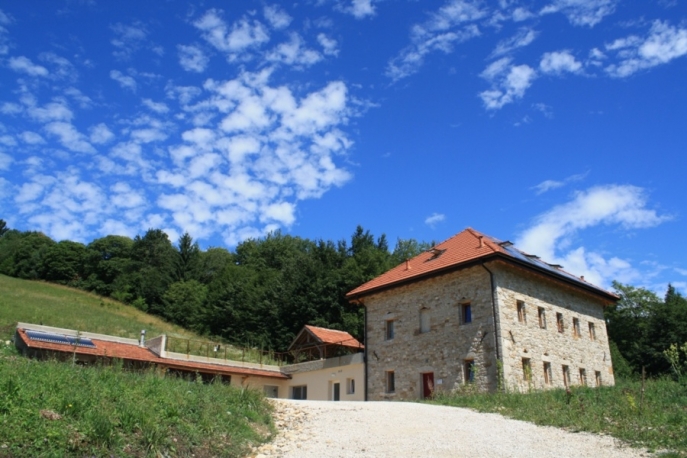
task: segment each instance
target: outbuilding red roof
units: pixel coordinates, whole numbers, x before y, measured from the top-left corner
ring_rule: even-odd
[[[460,268],[475,262],[485,261],[492,258],[501,258],[521,265],[601,295],[610,300],[618,300],[617,296],[585,281],[563,270],[561,266],[546,263],[535,256],[523,252],[514,247],[512,243],[499,240],[481,233],[471,228],[468,228],[441,243],[360,286],[349,292],[346,296],[349,300],[353,300],[373,292],[418,280],[431,275]]]
[[[206,372],[224,375],[243,375],[285,379],[291,378],[280,372],[274,371],[189,361],[185,361],[159,357],[147,348],[125,343],[90,338],[96,348],[66,345],[36,340],[32,340],[26,333],[26,329],[18,328],[17,334],[28,348],[52,351],[64,353],[75,353],[79,355],[92,355],[98,357],[113,358],[125,360],[149,363],[170,368],[189,371]]]
[[[364,345],[347,332],[308,325],[307,325],[303,328],[308,331],[320,341],[320,343],[338,345],[346,347],[360,349],[364,348]]]

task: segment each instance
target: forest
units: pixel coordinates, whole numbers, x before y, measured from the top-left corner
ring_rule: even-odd
[[[79,288],[118,300],[202,334],[220,337],[238,346],[247,346],[280,351],[286,348],[303,325],[309,324],[347,331],[358,338],[363,339],[363,311],[344,299],[347,292],[430,247],[435,243],[398,239],[392,251],[384,234],[376,237],[359,225],[348,240],[311,240],[276,232],[259,239],[250,239],[238,244],[233,252],[219,246],[202,250],[187,232],[174,244],[161,229],[152,229],[133,238],[111,234],[86,244],[65,240],[57,242],[40,232],[12,230],[0,219],[0,274],[26,279],[42,280]],[[640,373],[644,369],[648,375],[670,374],[680,369],[687,354],[687,299],[669,285],[663,298],[648,289],[613,282],[614,292],[622,298],[617,304],[606,308],[606,319],[616,374],[622,377]]]

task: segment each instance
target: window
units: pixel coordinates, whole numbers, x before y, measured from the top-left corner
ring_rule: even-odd
[[[595,383],[596,387],[598,387],[602,386],[601,373],[600,371],[595,371]]]
[[[546,319],[545,310],[543,307],[539,307],[538,310],[538,319],[540,328],[545,329],[546,329]]]
[[[586,370],[582,368],[579,369],[580,385],[585,386],[587,385]]]
[[[349,378],[346,383],[347,390],[347,394],[352,395],[350,394],[355,394],[355,379]]]
[[[589,323],[589,332],[590,340],[595,341],[596,339],[595,327],[594,323],[590,322]]]
[[[471,308],[471,304],[467,303],[469,304],[462,304],[461,309],[461,320],[462,324],[467,324],[472,322]]]
[[[569,387],[570,383],[570,378],[569,367],[566,365],[562,365],[562,370],[564,385],[566,388]]]
[[[292,394],[291,398],[293,399],[300,400],[306,400],[307,398],[307,385],[304,385],[300,386],[293,386],[292,389]]]
[[[475,378],[475,367],[474,360],[465,360],[464,363],[464,371],[465,383],[473,383]]]
[[[563,333],[564,331],[563,313],[557,313],[556,316],[557,328],[559,333]]]
[[[423,307],[420,311],[420,333],[426,333],[430,331],[430,318],[429,309]]]
[[[544,381],[546,385],[551,385],[552,381],[551,364],[548,362],[543,362]]]
[[[271,398],[278,398],[278,386],[264,385],[263,390],[266,397]]]
[[[531,362],[529,358],[522,358],[523,378],[523,380],[527,382],[531,382],[532,381],[532,377]]]
[[[395,376],[394,371],[387,371],[386,374],[386,393],[394,393],[395,391]]]
[[[517,305],[518,321],[521,323],[526,323],[526,318],[525,303],[521,301],[517,301]]]
[[[579,338],[581,334],[580,335],[580,330],[579,319],[577,318],[573,318],[573,335],[575,338]]]
[[[392,340],[394,337],[394,320],[389,320],[385,321],[385,340]]]

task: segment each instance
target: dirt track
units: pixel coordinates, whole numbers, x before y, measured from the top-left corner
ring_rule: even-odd
[[[466,409],[407,402],[338,402],[277,400],[275,420],[280,433],[274,441],[255,450],[255,457],[443,457],[590,457],[598,458],[623,457],[645,457],[650,455],[643,451],[626,447],[613,437],[569,432],[555,428],[537,426],[533,424],[505,418],[499,415],[479,413]]]

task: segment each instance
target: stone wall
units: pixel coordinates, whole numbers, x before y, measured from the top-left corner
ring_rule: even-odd
[[[465,384],[465,360],[473,360],[476,368],[474,384],[478,389],[491,390],[496,389],[495,339],[489,274],[483,267],[477,266],[384,291],[365,297],[364,301],[367,311],[366,343],[368,350],[368,400],[399,399],[417,399],[423,396],[422,373],[433,373],[435,391],[454,390]],[[461,315],[462,305],[470,303],[473,322],[463,324]],[[395,392],[387,392],[387,374],[393,370],[395,382]],[[386,340],[386,323],[389,319],[394,321],[394,338]],[[421,313],[426,313],[429,321],[427,332],[420,332]]]
[[[563,375],[563,366],[567,366],[571,385],[582,384],[580,369],[585,371],[587,386],[596,386],[598,377],[602,385],[614,385],[614,379],[607,332],[603,315],[603,302],[598,297],[568,285],[505,263],[490,263],[489,268],[493,271],[497,290],[497,299],[500,345],[503,355],[503,372],[506,388],[521,391],[565,386]],[[560,313],[563,319],[563,332],[559,332],[556,317]],[[551,376],[547,382],[544,371],[544,363],[549,363]],[[524,321],[518,316],[518,300],[524,309]],[[575,335],[572,319],[578,319],[579,335]],[[529,370],[524,368],[523,359],[529,360]],[[594,340],[590,334],[590,322],[594,328]],[[540,325],[539,314],[540,307],[544,314]]]

